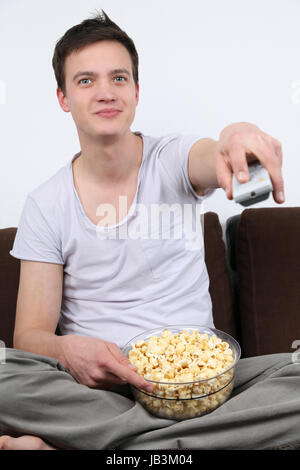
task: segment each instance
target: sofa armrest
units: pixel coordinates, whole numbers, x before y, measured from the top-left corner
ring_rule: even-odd
[[[300,207],[280,208],[270,208],[247,209],[243,211],[236,229],[236,257],[238,300],[238,307],[240,319],[241,332],[242,354],[246,357],[259,355],[294,351],[292,345],[295,340],[300,339],[300,266],[299,245],[300,223]]]
[[[212,302],[214,324],[216,328],[229,334],[239,341],[237,334],[234,316],[232,300],[232,292],[230,279],[227,267],[226,254],[226,250],[222,235],[222,228],[217,214],[213,212],[208,212],[204,214],[204,234],[205,256],[205,261],[209,277],[209,290]]]
[[[6,347],[13,347],[13,332],[14,328],[16,307],[20,270],[20,261],[12,257],[9,252],[12,248],[16,234],[17,228],[13,227],[2,229],[0,229],[0,340],[4,341]]]

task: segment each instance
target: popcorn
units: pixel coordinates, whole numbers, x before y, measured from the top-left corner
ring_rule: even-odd
[[[160,337],[152,336],[146,341],[140,340],[133,344],[128,356],[131,363],[137,366],[139,374],[150,380],[155,381],[153,393],[149,394],[139,389],[134,389],[135,396],[145,407],[150,412],[161,417],[181,420],[203,415],[212,411],[226,401],[233,388],[233,365],[235,361],[234,354],[229,344],[214,334],[210,337],[206,334],[200,334],[197,329],[191,333],[187,330],[180,331],[177,335],[168,330],[164,329]]]

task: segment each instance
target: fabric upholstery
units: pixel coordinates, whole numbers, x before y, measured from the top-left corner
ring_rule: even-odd
[[[9,228],[0,229],[0,340],[4,342],[6,347],[13,347],[13,333],[15,318],[16,305],[20,270],[20,261],[10,256],[9,252],[12,248],[17,229],[14,226]]]
[[[215,327],[229,334],[238,340],[235,325],[232,298],[232,293],[230,279],[227,267],[225,245],[222,236],[222,228],[217,214],[213,212],[208,212],[204,214],[204,234],[205,256],[205,260],[210,281],[209,290],[211,297],[213,308],[213,315]]]
[[[299,253],[300,225],[300,207],[277,207],[271,208],[245,209],[241,215],[237,232],[236,249],[238,277],[239,301],[239,312],[241,324],[241,332],[243,348],[243,354],[248,357],[258,355],[286,352],[294,352],[293,342],[300,339],[300,257]]]

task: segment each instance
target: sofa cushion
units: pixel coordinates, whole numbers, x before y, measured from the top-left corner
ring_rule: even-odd
[[[227,266],[225,245],[222,236],[222,228],[217,214],[213,212],[208,212],[204,214],[204,233],[205,255],[205,261],[210,281],[209,290],[212,302],[214,323],[216,328],[228,333],[239,341],[235,325],[232,298],[232,293],[230,279]]]
[[[245,209],[241,215],[237,233],[237,262],[239,290],[239,307],[243,348],[243,354],[247,356],[296,351],[292,346],[293,342],[300,339],[300,266],[299,245],[300,223],[300,207],[295,207]]]
[[[15,318],[17,295],[19,282],[20,266],[20,261],[12,257],[9,252],[12,248],[17,229],[11,226],[10,228],[0,229],[0,340],[4,342],[6,347],[13,347],[13,333]]]

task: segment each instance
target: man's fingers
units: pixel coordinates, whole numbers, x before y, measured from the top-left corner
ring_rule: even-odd
[[[106,370],[103,374],[103,378],[101,380],[101,385],[104,384],[108,384],[106,385],[113,384],[122,384],[127,383],[127,381],[107,371]]]
[[[130,363],[128,359],[122,352],[118,346],[114,343],[106,342],[106,346],[111,356],[106,360],[105,365],[106,371],[111,373],[118,377],[125,383],[130,383],[135,386],[149,391],[149,392],[153,390],[153,385],[138,374],[136,373],[137,367]]]
[[[102,354],[102,362],[103,362],[101,366],[104,370],[106,374],[111,374],[117,377],[124,383],[130,383],[135,386],[146,390],[150,392],[153,390],[153,385],[138,374],[136,373],[137,367],[134,366],[122,352],[118,346],[114,343],[107,342],[105,342],[106,349],[105,360]]]
[[[128,382],[124,377],[123,379],[110,372],[106,370],[102,369],[101,372],[96,373],[88,382],[87,384],[90,388],[105,389],[109,389],[110,386],[115,385],[123,385],[127,383]]]
[[[284,202],[284,183],[281,169],[282,163],[282,156],[280,143],[277,140],[276,147],[273,143],[272,145],[273,139],[266,135],[266,137],[260,136],[259,140],[253,141],[252,145],[252,149],[253,153],[257,156],[257,158],[266,169],[268,171],[273,187],[273,194],[275,201],[280,203]]]
[[[107,370],[108,370],[115,375],[122,379],[124,383],[128,382],[135,386],[146,390],[150,392],[153,390],[153,385],[149,382],[148,382],[126,365],[124,365],[119,362],[112,356],[111,360],[107,361],[106,366]]]
[[[273,138],[273,143],[275,150],[276,153],[278,157],[280,165],[280,168],[282,165],[283,156],[282,151],[282,146],[280,142],[278,140],[274,139]]]
[[[249,180],[249,173],[248,164],[258,160],[267,170],[270,176],[274,190],[273,193],[274,199],[279,203],[284,201],[284,184],[281,169],[282,158],[281,147],[279,142],[273,145],[262,136],[259,136],[259,139],[251,139],[247,148],[243,145],[238,143],[233,143],[230,148],[229,154],[221,152],[217,156],[217,178],[220,185],[226,192],[229,199],[232,199],[232,173],[234,173],[238,181],[243,184]]]
[[[249,179],[249,173],[248,166],[245,149],[242,145],[234,144],[230,149],[229,157],[232,170],[236,177],[240,183],[246,183]]]
[[[132,369],[133,370],[137,370],[137,367],[129,361],[129,359],[124,355],[120,349],[115,343],[111,343],[107,342],[106,344],[108,348],[111,353],[116,359],[119,362],[124,365],[126,365]]]
[[[232,199],[232,172],[228,157],[220,153],[218,153],[216,159],[217,159],[216,164],[216,171],[217,177],[220,187],[224,189],[227,195],[228,199]]]

